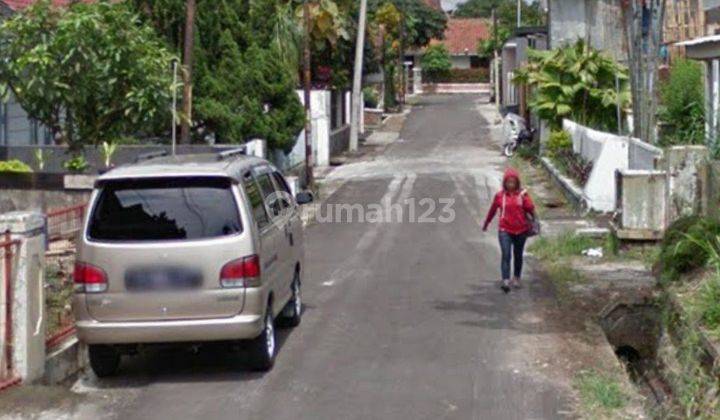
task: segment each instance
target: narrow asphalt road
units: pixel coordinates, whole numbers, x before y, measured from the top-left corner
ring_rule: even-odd
[[[160,353],[136,357],[124,365],[121,377],[97,382],[83,391],[91,397],[96,392],[125,395],[100,409],[86,409],[75,413],[78,417],[111,415],[121,419],[544,419],[561,418],[568,408],[566,387],[554,383],[533,361],[553,359],[553,343],[543,338],[548,328],[540,309],[552,300],[540,282],[506,296],[497,287],[499,257],[495,233],[482,234],[479,224],[497,187],[504,161],[492,144],[489,124],[479,111],[491,109],[477,96],[423,96],[408,118],[399,139],[375,160],[344,165],[331,173],[332,181],[345,181],[320,210],[321,217],[343,204],[359,204],[365,210],[373,209],[372,204],[398,203],[404,213],[399,223],[396,205],[377,214],[393,220],[376,223],[359,220],[316,223],[308,227],[304,289],[306,309],[301,327],[281,333],[281,346],[275,369],[264,375],[247,372],[237,354],[211,349]],[[421,221],[432,202],[438,206]]]

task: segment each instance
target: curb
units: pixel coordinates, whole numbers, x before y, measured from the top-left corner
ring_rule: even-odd
[[[547,157],[541,157],[540,161],[545,169],[558,186],[560,186],[564,196],[577,208],[584,208],[586,207],[584,195],[581,189],[569,178],[560,173],[560,172]]]
[[[46,357],[45,366],[45,370],[43,378],[43,383],[53,385],[61,383],[74,376],[79,372],[83,370],[86,365],[86,359],[84,356],[83,346],[74,334],[62,342],[53,348],[51,350]]]

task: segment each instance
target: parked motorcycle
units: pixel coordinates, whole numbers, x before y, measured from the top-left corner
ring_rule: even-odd
[[[524,144],[531,143],[534,137],[535,129],[527,129],[524,119],[516,114],[510,113],[504,118],[503,131],[507,140],[503,147],[503,154],[507,157],[512,157],[517,149]]]

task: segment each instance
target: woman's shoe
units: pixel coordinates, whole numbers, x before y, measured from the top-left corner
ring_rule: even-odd
[[[502,292],[509,293],[511,289],[510,288],[509,280],[504,280],[502,281],[501,290],[504,291]]]
[[[519,289],[523,287],[522,286],[519,278],[513,278],[511,282],[511,287],[515,289]]]

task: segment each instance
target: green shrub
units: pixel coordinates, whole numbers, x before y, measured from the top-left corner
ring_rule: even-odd
[[[548,155],[552,157],[559,152],[568,150],[572,150],[572,139],[570,135],[567,131],[561,130],[557,130],[551,132],[546,146]]]
[[[447,77],[450,73],[452,66],[450,54],[443,44],[436,44],[427,48],[422,58],[422,67],[425,74],[430,78]]]
[[[366,87],[362,89],[364,104],[365,108],[377,108],[379,101],[379,97],[376,91],[371,87]]]
[[[616,130],[617,126],[617,104],[623,108],[630,103],[629,80],[628,69],[600,51],[593,48],[583,40],[579,40],[573,44],[549,51],[528,50],[528,64],[515,70],[514,84],[529,86],[532,92],[528,99],[528,107],[541,119],[547,122],[553,128],[561,128],[563,119],[570,119],[580,124],[606,131]],[[616,83],[619,79],[620,85],[619,94]]]
[[[717,238],[720,234],[720,222],[710,219],[693,216],[688,216],[678,220],[669,227],[662,242],[658,261],[661,271],[662,278],[666,280],[676,280],[680,275],[705,266],[708,262],[712,249],[704,245],[709,244],[717,249],[718,243]]]
[[[695,61],[684,59],[677,59],[671,67],[669,78],[660,84],[660,90],[661,102],[660,119],[669,126],[664,130],[665,134],[660,139],[661,145],[666,146],[681,144],[702,144],[704,140],[704,94],[702,65]]]
[[[698,308],[700,312],[700,316],[703,324],[711,331],[717,331],[720,326],[720,278],[715,276],[704,283],[699,292],[698,297]]]
[[[489,81],[489,70],[486,68],[481,67],[482,68],[455,69],[451,69],[446,73],[437,74],[424,72],[423,77],[423,81],[434,83],[484,83]]]
[[[32,172],[31,167],[23,162],[16,159],[5,161],[0,161],[0,173],[28,173]]]
[[[81,173],[88,169],[90,165],[89,164],[86,159],[83,155],[78,155],[73,157],[67,161],[63,164],[64,168],[69,171],[75,173]]]

